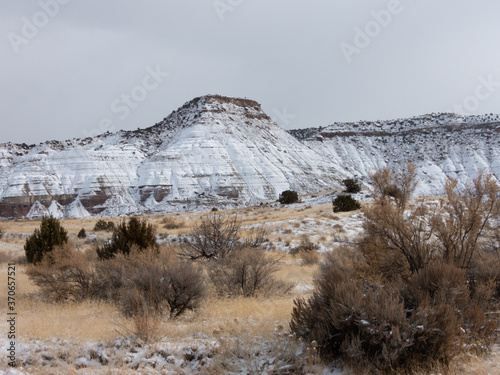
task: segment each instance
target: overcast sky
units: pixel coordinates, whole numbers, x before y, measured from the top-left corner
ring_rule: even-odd
[[[51,139],[59,140],[96,134],[108,130],[144,128],[153,125],[192,98],[207,94],[217,94],[250,98],[259,101],[266,112],[286,129],[323,126],[338,121],[376,120],[413,116],[433,112],[500,113],[500,0],[393,0],[373,1],[224,0],[2,0],[0,4],[0,142],[37,143]]]

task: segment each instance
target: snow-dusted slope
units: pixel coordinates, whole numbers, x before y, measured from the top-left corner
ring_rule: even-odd
[[[417,164],[420,183],[418,194],[440,195],[444,176],[456,177],[464,183],[475,176],[478,169],[483,168],[500,178],[500,147],[499,143],[500,121],[497,115],[464,117],[450,114],[431,115],[385,122],[338,123],[322,128],[285,131],[271,120],[255,101],[213,95],[194,99],[154,126],[143,130],[108,133],[92,138],[48,142],[35,146],[8,144],[0,145],[0,217],[35,217],[50,214],[59,217],[87,217],[91,215],[111,216],[211,208],[215,206],[231,207],[276,199],[283,190],[292,189],[302,193],[338,188],[343,178],[355,176],[367,181],[370,174],[384,165],[399,171],[408,160]]]
[[[400,171],[408,161],[417,165],[419,183],[416,194],[421,195],[441,195],[445,177],[457,178],[462,185],[476,176],[478,169],[484,169],[500,180],[500,117],[496,115],[470,116],[460,116],[452,114],[433,114],[412,118],[381,122],[336,123],[326,127],[290,131],[293,135],[305,144],[342,167],[342,173],[353,175],[367,181],[370,174],[382,167],[387,166],[396,171]]]
[[[193,100],[153,127],[133,132],[108,133],[99,137],[61,142],[49,142],[33,147],[8,144],[0,146],[0,214],[7,217],[46,214],[41,206],[50,207],[68,217],[81,217],[89,214],[112,215],[159,212],[193,207],[197,205],[230,205],[254,203],[276,199],[281,191],[288,189],[309,192],[336,187],[343,175],[336,172],[339,168],[301,143],[273,122],[254,101],[217,96],[205,96]],[[53,201],[60,203],[63,208],[54,205]]]

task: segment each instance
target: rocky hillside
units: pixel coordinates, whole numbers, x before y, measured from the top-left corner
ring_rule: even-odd
[[[463,183],[474,177],[480,167],[500,178],[500,120],[498,116],[459,116],[451,114],[436,114],[384,122],[336,123],[326,127],[286,131],[272,121],[255,101],[211,95],[194,99],[152,127],[140,130],[105,134],[92,138],[47,142],[36,145],[0,144],[0,217],[23,217],[34,218],[50,214],[57,217],[78,218],[94,215],[109,216],[155,213],[254,204],[275,200],[283,190],[291,189],[304,193],[338,188],[342,179],[355,175],[367,184],[369,175],[383,166],[388,166],[399,172],[408,160],[417,164],[420,184],[418,194],[441,195],[444,176],[456,177]]]
[[[356,176],[365,182],[373,171],[386,166],[396,171],[401,170],[407,162],[413,162],[417,167],[419,183],[416,194],[421,195],[442,195],[443,180],[447,177],[456,178],[463,185],[475,177],[478,169],[483,169],[500,179],[500,115],[462,116],[453,114],[432,114],[413,118],[388,121],[349,123],[335,123],[326,127],[296,130],[289,132],[319,154],[342,166],[340,172]]]
[[[147,129],[130,132],[109,133],[93,138],[71,140],[63,142],[48,142],[35,146],[7,144],[0,145],[0,215],[4,217],[38,217],[49,213],[59,217],[85,217],[91,215],[111,216],[185,210],[218,206],[231,207],[244,204],[255,204],[276,199],[281,191],[289,189],[310,192],[337,187],[343,175],[337,172],[340,168],[296,139],[272,121],[255,101],[217,96],[206,96],[192,100],[159,123]]]

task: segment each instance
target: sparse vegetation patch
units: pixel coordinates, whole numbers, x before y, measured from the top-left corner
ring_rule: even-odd
[[[68,242],[68,238],[67,231],[62,226],[58,220],[51,216],[42,218],[42,221],[39,229],[35,229],[34,233],[27,239],[24,247],[26,258],[29,263],[37,263],[41,262],[45,254],[49,253],[57,246],[62,246]]]

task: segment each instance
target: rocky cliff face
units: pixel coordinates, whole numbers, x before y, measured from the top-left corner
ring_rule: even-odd
[[[443,183],[446,177],[457,179],[462,186],[475,177],[480,168],[500,179],[500,115],[460,116],[453,114],[432,114],[412,118],[381,122],[336,123],[326,127],[290,131],[296,138],[323,156],[342,166],[340,172],[356,176],[366,182],[372,172],[386,166],[395,171],[401,171],[407,162],[413,162],[417,167],[418,184],[416,194],[421,195],[438,195],[443,193]]]
[[[6,217],[37,217],[55,201],[62,205],[65,217],[78,217],[92,215],[110,216],[171,211],[218,205],[231,206],[275,200],[281,191],[288,189],[309,192],[336,187],[342,176],[335,165],[300,142],[277,125],[264,113],[256,101],[218,96],[205,96],[191,101],[154,126],[143,130],[103,135],[93,138],[44,143],[34,147],[8,144],[0,146],[0,215]]]
[[[441,195],[444,176],[454,177],[465,183],[476,175],[478,169],[483,168],[500,178],[500,121],[497,115],[464,117],[450,114],[437,114],[385,122],[336,123],[327,127],[285,131],[272,121],[256,101],[212,95],[194,99],[152,127],[140,130],[105,134],[92,138],[48,142],[35,146],[8,144],[0,145],[0,217],[34,217],[50,214],[59,217],[87,217],[91,215],[110,216],[153,213],[255,204],[276,199],[281,191],[291,189],[303,193],[339,188],[341,179],[354,176],[367,183],[369,175],[383,166],[388,166],[399,172],[408,160],[417,164],[420,184],[418,194]]]

